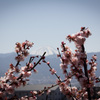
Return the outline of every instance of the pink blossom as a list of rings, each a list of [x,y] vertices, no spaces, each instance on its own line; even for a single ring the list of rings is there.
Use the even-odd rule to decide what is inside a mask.
[[[76,94],[78,90],[77,87],[76,88],[75,86],[71,88],[72,95],[73,93],[75,95]]]
[[[28,47],[32,47],[34,43],[30,42],[26,40],[25,42]]]
[[[48,95],[51,91],[49,88],[46,92],[47,94]]]
[[[25,48],[26,42],[23,42],[22,45],[23,48]]]
[[[22,71],[24,72],[22,72],[24,78],[25,77],[29,77],[31,75],[31,71],[27,72]]]
[[[81,36],[77,36],[75,39],[75,43],[80,44],[78,45],[83,45],[85,41],[85,38]]]
[[[35,96],[33,96],[33,100],[36,100],[38,98]]]
[[[29,54],[30,53],[26,50],[23,50],[22,53],[24,57],[27,57]]]
[[[39,72],[35,69],[33,69],[33,72],[35,73]]]
[[[47,62],[47,65],[51,64],[49,63],[51,62]]]
[[[99,90],[97,94],[100,96],[100,92]]]
[[[21,99],[19,100],[27,100],[29,99],[25,97],[21,97]]]
[[[68,64],[70,63],[70,59],[66,57],[63,55],[61,61],[63,62],[61,63]]]
[[[96,66],[92,68],[94,72],[95,71],[97,70],[97,67]]]
[[[91,34],[89,29],[86,29],[82,32],[84,32],[83,35],[84,37],[88,38]]]
[[[20,55],[19,55],[14,59],[17,60],[19,62],[20,61],[24,61],[24,56]]]
[[[10,94],[12,94],[14,92],[14,88],[11,86],[7,86],[6,91]]]
[[[16,43],[16,45],[15,49],[16,53],[21,52],[22,49],[21,44],[22,43]]]
[[[95,55],[91,57],[95,60],[97,59],[97,56]]]
[[[27,71],[27,67],[25,66],[26,67],[22,67],[20,72],[22,72],[20,73],[24,76],[22,77],[29,77],[31,75],[31,71]]]
[[[71,62],[72,60],[72,63],[76,66],[78,66],[78,58],[76,57],[72,57]]]
[[[13,70],[14,69],[14,65],[12,64],[10,64],[10,68]]]
[[[86,87],[87,85],[87,77],[81,77],[83,78],[79,78],[79,81],[82,87]]]
[[[61,62],[60,67],[61,69],[65,70],[67,67],[68,69],[67,64],[62,64]]]
[[[33,68],[33,64],[31,62],[29,65],[29,68]]]
[[[52,75],[56,73],[57,72],[53,69],[55,68],[51,69],[50,70]]]
[[[37,93],[37,91],[31,91],[32,96],[33,95],[36,95]]]
[[[83,95],[85,99],[86,98],[85,100],[89,100],[87,99],[88,97],[88,95],[86,91]]]

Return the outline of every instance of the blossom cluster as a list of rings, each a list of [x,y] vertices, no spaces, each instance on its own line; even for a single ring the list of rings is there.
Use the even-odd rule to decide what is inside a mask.
[[[36,74],[37,70],[35,69],[35,67],[37,64],[40,64],[40,62],[44,57],[45,54],[39,59],[39,61],[36,63],[36,62],[32,63],[34,59],[34,58],[38,58],[38,56],[32,56],[32,57],[31,56],[28,63],[27,62],[25,66],[23,66],[20,68],[20,63],[21,61],[24,61],[25,57],[27,57],[29,53],[28,51],[32,46],[34,44],[26,40],[25,42],[22,43],[16,43],[16,47],[15,47],[15,50],[17,54],[17,56],[15,58],[17,62],[16,65],[14,65],[12,63],[9,66],[11,67],[8,69],[8,71],[5,73],[5,76],[0,78],[0,100],[3,100],[3,99],[10,99],[6,97],[6,95],[8,93],[8,94],[11,94],[14,93],[14,91],[16,88],[20,87],[21,85],[26,85],[27,81],[29,81],[28,77],[32,74],[32,70],[33,70],[33,72],[35,72]],[[33,96],[33,93],[31,97],[28,98],[28,97],[23,97],[20,100],[23,100],[24,98],[25,100],[29,99],[28,100],[36,100],[36,97],[35,96]],[[27,98],[27,99],[25,99],[25,98]]]
[[[24,61],[24,58],[28,56],[29,54],[28,50],[33,46],[33,43],[26,40],[25,42],[21,43],[17,42],[16,45],[15,50],[18,55],[15,59],[18,61]]]
[[[85,51],[84,44],[86,40],[86,38],[88,38],[91,34],[90,30],[88,28],[82,27],[81,28],[80,32],[76,33],[77,34],[69,35],[67,36],[67,40],[69,40],[69,42],[73,41],[75,43],[76,49],[74,53],[71,50],[67,45],[66,47],[66,43],[62,42],[61,44],[62,52],[62,56],[60,53],[59,56],[61,58],[61,62],[60,67],[62,69],[64,76],[65,74],[65,79],[67,79],[67,80],[59,85],[60,87],[60,89],[67,97],[75,99],[73,98],[75,98],[79,100],[82,100],[83,97],[85,100],[89,98],[89,92],[92,96],[93,95],[93,91],[92,86],[93,88],[95,81],[96,83],[96,77],[95,72],[97,68],[95,67],[97,66],[96,59],[96,55],[93,56],[91,60],[92,61],[88,61],[87,59],[87,55]],[[75,77],[80,84],[82,88],[81,90],[78,90],[77,87],[72,87],[71,84],[71,80],[74,75]],[[70,70],[70,72],[68,72],[68,67]]]

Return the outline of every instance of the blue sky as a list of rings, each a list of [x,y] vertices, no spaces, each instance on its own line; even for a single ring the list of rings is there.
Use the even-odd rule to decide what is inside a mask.
[[[79,31],[81,26],[89,27],[92,33],[92,36],[88,39],[87,40],[85,45],[86,47],[86,51],[89,52],[99,52],[100,50],[100,45],[99,47],[100,39],[100,0],[0,0],[0,53],[5,53],[12,52],[14,51],[15,43],[18,42],[22,42],[26,40],[28,40],[35,43],[31,51],[37,48],[44,46],[51,46],[54,48],[60,47],[60,43],[63,41],[64,41],[73,49],[74,49],[74,45],[73,44],[69,44],[67,40],[65,39],[68,34],[72,34],[77,32]]]

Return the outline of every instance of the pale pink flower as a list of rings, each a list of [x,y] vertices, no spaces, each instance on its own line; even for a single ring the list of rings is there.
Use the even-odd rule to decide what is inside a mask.
[[[87,39],[91,34],[91,33],[89,29],[85,29],[84,31],[84,35]]]
[[[12,63],[9,65],[12,70],[14,69],[14,65]]]
[[[21,97],[21,99],[19,100],[26,100],[26,98],[25,97]]]
[[[47,62],[47,65],[51,64],[49,63],[51,62]]]
[[[29,65],[29,68],[33,68],[33,64],[31,62]]]
[[[51,91],[49,88],[46,92],[47,94],[48,95]]]
[[[23,68],[22,66],[20,71],[27,71],[27,66],[24,66]]]
[[[71,58],[71,51],[69,50],[66,51],[62,54],[69,59]]]
[[[33,96],[33,100],[36,100],[38,98],[35,96]]]
[[[27,71],[27,67],[25,66],[26,67],[22,67],[20,71],[24,78],[25,77],[29,77],[31,75],[31,71]]]
[[[21,44],[22,43],[16,43],[16,45],[15,49],[16,53],[22,52],[21,51],[22,49]]]
[[[97,70],[97,67],[96,66],[92,68],[94,72],[95,71]]]
[[[75,45],[79,52],[82,51],[82,48],[80,44],[77,44],[75,41]]]
[[[75,42],[80,45],[83,45],[85,41],[85,38],[81,36],[78,36],[75,38]]]
[[[33,95],[36,95],[37,93],[37,91],[31,91],[32,96]]]
[[[23,77],[29,77],[31,75],[31,71],[25,72],[23,70],[22,75],[23,73]]]
[[[56,73],[57,72],[53,69],[55,68],[51,69],[50,70],[52,75]]]
[[[6,91],[10,94],[12,94],[14,92],[14,88],[11,86],[7,86]]]
[[[71,62],[72,60],[72,63],[76,66],[78,66],[78,58],[76,57],[72,57]]]
[[[33,69],[33,72],[35,73],[39,72],[35,69]]]
[[[74,96],[76,94],[78,89],[77,90],[77,86],[76,88],[75,86],[71,88],[71,91]]]
[[[7,77],[8,79],[13,81],[17,79],[16,78],[13,73],[9,73],[9,75],[7,75]]]
[[[76,34],[72,34],[71,36],[72,40],[75,40],[76,36]]]
[[[34,43],[30,42],[26,40],[25,42],[28,47],[32,47]]]
[[[69,59],[63,55],[61,61],[62,59],[62,63],[67,64],[71,63],[70,62],[70,59]]]
[[[100,92],[99,90],[97,94],[100,96]]]
[[[62,64],[61,62],[60,67],[61,69],[65,70],[67,67],[68,69],[67,64]]]
[[[24,56],[22,55],[17,55],[19,56],[15,57],[15,60],[20,61],[24,61]]]
[[[86,92],[82,95],[85,97],[83,98],[89,100],[87,99],[88,97],[88,93]]]
[[[95,55],[91,57],[95,60],[97,59],[97,56]]]
[[[26,50],[23,50],[22,53],[24,57],[27,57],[29,54],[30,53]]]

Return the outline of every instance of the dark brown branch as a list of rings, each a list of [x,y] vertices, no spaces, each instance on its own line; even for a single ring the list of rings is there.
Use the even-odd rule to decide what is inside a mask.
[[[86,60],[88,58],[84,58],[84,69],[85,75],[87,78],[87,84],[89,84],[89,79],[87,67]],[[88,100],[91,100],[91,95],[90,88],[87,88],[88,96]],[[85,53],[85,49],[83,44],[82,47],[82,52]]]
[[[54,73],[57,78],[61,81],[60,77],[56,74],[58,73]],[[51,69],[53,68],[49,65],[51,64],[47,64],[46,60],[45,62],[49,67]]]
[[[33,67],[34,68],[32,68],[26,71],[30,71],[34,69],[40,62],[44,57],[46,53],[45,51],[44,53],[38,61]]]
[[[38,61],[33,67],[33,68],[26,71],[30,71],[33,70],[40,62],[43,58],[45,56],[46,52],[44,52],[44,53]],[[21,79],[23,77],[23,74],[20,75],[19,77],[17,78],[17,80]],[[11,86],[13,83],[10,83]],[[30,60],[29,60],[30,61]],[[30,63],[31,63],[31,62]]]

